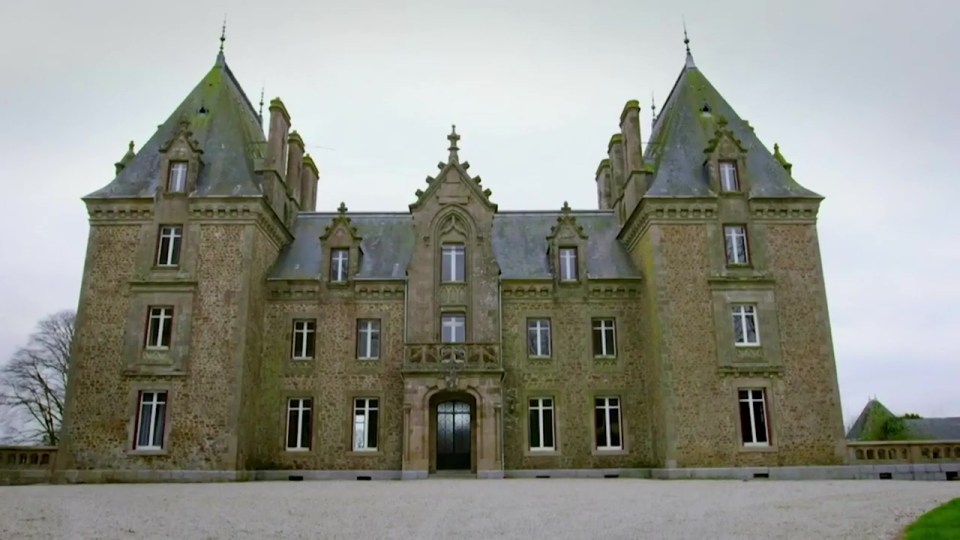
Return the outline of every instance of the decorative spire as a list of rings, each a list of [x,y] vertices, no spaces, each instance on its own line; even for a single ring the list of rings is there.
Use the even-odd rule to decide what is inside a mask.
[[[342,201],[337,209],[338,213],[342,215],[347,213],[348,209],[344,202]]]
[[[116,174],[119,175],[120,173],[131,160],[135,157],[134,146],[134,141],[130,141],[128,146],[128,150],[121,160],[115,164]]]
[[[450,143],[450,147],[447,149],[450,151],[449,160],[450,163],[459,163],[458,151],[459,149],[457,143],[461,137],[456,132],[456,127],[453,123],[451,134],[447,138]]]
[[[683,28],[684,36],[684,41],[686,52],[686,68],[692,68],[696,67],[693,59],[690,47],[690,41],[685,23],[685,19],[682,19]]]
[[[258,118],[260,122],[261,130],[263,126],[263,117],[262,113],[264,104],[265,90],[265,84],[262,84],[259,104],[258,113]]]
[[[655,96],[653,92],[651,92],[651,120],[652,124],[655,124],[657,119],[656,109]]]
[[[222,30],[220,38],[220,44],[219,53],[223,55],[224,49],[224,45],[226,37],[225,38],[226,24],[226,16],[225,14],[222,26]]]

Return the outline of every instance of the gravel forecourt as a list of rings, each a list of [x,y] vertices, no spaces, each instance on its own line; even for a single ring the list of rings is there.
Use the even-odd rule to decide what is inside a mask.
[[[757,538],[864,539],[891,538],[922,513],[960,495],[959,482],[887,481],[728,481],[603,479],[474,480],[434,479],[422,481],[351,481],[262,482],[206,484],[133,484],[0,487],[0,539],[66,538],[173,538],[177,539],[244,538],[350,538],[457,539],[533,538],[611,539],[622,538]]]

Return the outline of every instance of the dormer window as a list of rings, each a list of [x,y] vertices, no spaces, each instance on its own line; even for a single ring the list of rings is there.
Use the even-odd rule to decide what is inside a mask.
[[[167,188],[169,192],[184,192],[186,188],[186,184],[188,165],[186,161],[172,161],[169,167]]]
[[[732,161],[719,161],[719,167],[721,186],[722,192],[740,192],[740,186],[736,162]]]
[[[342,283],[347,281],[349,265],[349,249],[331,249],[331,261],[330,278],[332,282]]]
[[[465,282],[465,246],[462,244],[443,244],[441,250],[441,280],[444,282]]]
[[[577,247],[564,247],[559,249],[559,259],[560,281],[578,281],[578,260]]]

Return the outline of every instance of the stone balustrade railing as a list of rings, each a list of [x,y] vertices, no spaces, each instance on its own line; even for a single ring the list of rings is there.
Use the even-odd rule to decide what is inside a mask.
[[[931,463],[960,462],[960,440],[910,440],[908,441],[859,441],[847,443],[848,457],[851,464],[916,464]]]
[[[0,446],[0,485],[45,483],[51,481],[56,463],[57,447],[39,446]]]
[[[405,345],[403,368],[408,371],[431,371],[457,369],[477,371],[498,370],[502,368],[500,353],[499,343],[414,343]]]

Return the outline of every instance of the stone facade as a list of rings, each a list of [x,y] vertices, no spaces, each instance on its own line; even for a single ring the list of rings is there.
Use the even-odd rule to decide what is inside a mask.
[[[58,469],[68,480],[177,478],[176,471],[223,479],[309,475],[421,478],[448,468],[486,477],[582,470],[634,474],[651,469],[833,465],[845,462],[840,406],[816,227],[820,197],[798,185],[781,153],[769,154],[689,59],[644,148],[640,144],[639,105],[628,101],[597,174],[599,211],[509,212],[500,211],[481,181],[459,157],[459,134],[450,133],[447,161],[403,213],[315,212],[317,171],[279,98],[271,102],[268,133],[220,54],[213,69],[142,149],[125,155],[111,184],[85,198],[91,226],[78,312],[76,337]],[[743,228],[747,260],[731,262],[730,225]],[[178,244],[164,239],[173,226]],[[677,140],[691,147],[678,155]],[[749,321],[733,314],[749,309]]]

